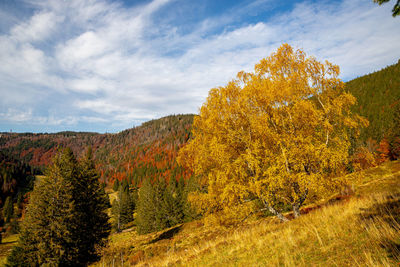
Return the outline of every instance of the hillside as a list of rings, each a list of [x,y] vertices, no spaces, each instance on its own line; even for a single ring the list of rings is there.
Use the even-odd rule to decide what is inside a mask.
[[[210,226],[204,225],[202,221],[196,221],[171,228],[160,232],[144,235],[137,235],[135,231],[129,231],[112,235],[110,247],[104,252],[103,258],[96,266],[112,265],[121,266],[121,262],[143,266],[301,266],[393,266],[400,261],[400,161],[395,161],[358,173],[352,174],[351,179],[354,190],[351,194],[342,195],[338,194],[317,204],[304,207],[302,211],[303,216],[288,223],[282,224],[275,217],[259,218],[254,216],[234,227]]]
[[[125,130],[116,134],[104,134],[81,132],[63,132],[51,134],[15,133],[2,133],[0,137],[0,151],[37,169],[43,170],[47,166],[59,147],[70,147],[79,158],[88,146],[93,146],[97,167],[101,174],[103,183],[111,183],[116,179],[121,180],[127,178],[131,182],[139,183],[145,177],[153,176],[157,174],[169,178],[171,174],[180,176],[187,175],[175,164],[175,157],[180,146],[186,142],[189,138],[193,115],[174,115],[146,122],[140,126]]]
[[[371,138],[378,142],[381,140],[394,125],[395,114],[400,112],[400,59],[398,63],[387,67],[381,70],[375,72],[352,80],[346,83],[347,90],[353,94],[357,99],[357,103],[353,108],[354,111],[365,117],[369,120],[370,124],[368,128],[362,130],[361,136],[360,140],[365,141],[369,138]]]

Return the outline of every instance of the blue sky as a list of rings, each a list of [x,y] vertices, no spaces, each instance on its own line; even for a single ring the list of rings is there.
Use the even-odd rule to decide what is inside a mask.
[[[107,132],[117,132],[149,120],[171,114],[188,113],[197,113],[211,88],[224,85],[241,70],[250,71],[259,60],[267,56],[285,42],[297,48],[301,48],[321,61],[327,60],[341,67],[341,78],[345,81],[396,63],[400,57],[400,18],[391,17],[392,2],[378,7],[372,0],[315,1],[282,1],[264,0],[246,1],[210,0],[200,1],[178,0],[149,0],[127,1],[93,0],[21,0],[11,1],[1,0],[0,8],[0,131],[29,132],[54,132],[67,130]]]

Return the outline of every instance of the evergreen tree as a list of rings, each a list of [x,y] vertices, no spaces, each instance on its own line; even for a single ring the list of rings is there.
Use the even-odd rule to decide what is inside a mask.
[[[392,126],[389,130],[388,133],[388,139],[390,147],[390,156],[391,160],[395,160],[400,158],[400,103],[398,103],[394,106],[393,111],[393,119]]]
[[[48,169],[45,177],[36,183],[28,205],[25,219],[22,225],[22,231],[18,245],[14,248],[7,261],[7,266],[36,266],[40,265],[55,266],[85,266],[89,263],[96,261],[99,257],[97,248],[104,246],[109,234],[110,227],[105,210],[108,206],[107,198],[98,181],[98,176],[95,170],[90,148],[84,159],[79,164],[70,149],[66,149],[55,157],[53,163]]]
[[[119,181],[120,180],[116,179],[113,184],[113,189],[115,192],[118,191],[119,187]]]
[[[137,204],[137,214],[136,221],[137,229],[140,234],[161,230],[178,224],[195,217],[187,200],[187,195],[189,191],[186,187],[183,178],[178,181],[172,177],[167,185],[164,179],[155,180],[152,184],[148,179],[143,182],[142,186],[139,190],[139,194]]]
[[[6,199],[3,209],[3,216],[6,223],[9,223],[11,219],[13,216],[13,203],[11,195],[10,197],[9,195]]]
[[[71,226],[74,230],[74,242],[75,252],[72,258],[72,262],[82,265],[96,261],[100,259],[98,248],[106,245],[107,239],[110,232],[111,226],[108,221],[109,217],[106,211],[110,206],[108,197],[104,190],[99,183],[99,176],[96,170],[92,155],[92,150],[89,148],[84,158],[79,163],[78,168],[79,172],[77,176],[72,177],[73,191],[73,196],[75,203],[74,215]]]
[[[168,220],[167,221],[168,227],[175,225],[183,221],[184,217],[184,204],[183,197],[184,183],[178,183],[175,178],[171,178],[167,187],[164,193],[163,209],[163,213],[164,213]]]
[[[124,225],[133,221],[133,213],[135,208],[135,204],[131,193],[129,190],[129,187],[125,188],[126,189],[121,188],[120,194],[120,198],[121,206],[120,204],[121,224]]]
[[[113,201],[112,208],[112,214],[114,219],[114,223],[113,227],[118,232],[127,224],[133,221],[133,215],[135,207],[135,204],[133,195],[130,191],[129,186],[126,180],[123,180],[118,190],[118,198]]]
[[[112,208],[111,212],[113,220],[113,226],[112,224],[113,229],[114,229],[118,232],[122,231],[121,230],[121,226],[120,211],[121,210],[120,205],[120,201],[119,201],[116,199],[114,199],[112,203]]]
[[[139,234],[149,233],[157,229],[156,220],[156,204],[154,194],[154,189],[152,184],[149,179],[145,179],[142,184],[139,190],[137,208],[137,215],[136,220],[137,230]]]
[[[70,179],[65,179],[76,174],[76,160],[65,149],[64,153],[58,155],[47,171],[46,176],[36,182],[34,189],[31,195],[25,218],[22,225],[22,231],[18,245],[13,250],[7,261],[9,266],[30,266],[47,265],[51,266],[68,265],[73,265],[67,259],[73,244],[72,234],[69,226],[73,211],[72,186]]]

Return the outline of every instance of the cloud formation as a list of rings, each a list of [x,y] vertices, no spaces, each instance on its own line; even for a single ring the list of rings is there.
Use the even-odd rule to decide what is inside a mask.
[[[25,18],[10,20],[17,21],[0,34],[0,114],[0,132],[14,127],[23,131],[41,131],[45,129],[56,131],[68,129],[77,130],[117,131],[137,125],[146,120],[170,114],[185,113],[196,113],[208,94],[209,89],[226,84],[239,70],[251,71],[255,63],[272,52],[284,42],[303,49],[320,60],[328,60],[340,66],[342,71],[341,77],[346,80],[377,70],[389,64],[395,63],[400,56],[398,27],[400,22],[390,16],[390,7],[374,5],[371,1],[354,0],[310,2],[298,2],[288,10],[272,12],[267,18],[260,17],[256,22],[252,21],[236,23],[235,18],[242,17],[267,7],[273,9],[270,1],[254,1],[249,4],[245,2],[219,16],[206,16],[191,26],[180,24],[176,15],[170,12],[169,6],[180,4],[179,0],[155,0],[135,6],[128,6],[123,3],[100,0],[81,1],[77,0],[65,1],[47,0],[20,3],[29,6],[35,11]]]

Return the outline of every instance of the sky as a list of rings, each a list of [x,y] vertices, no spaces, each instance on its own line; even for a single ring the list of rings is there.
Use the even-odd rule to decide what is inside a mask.
[[[139,0],[135,1],[87,0],[0,0],[0,132],[55,132],[69,130],[76,131],[117,132],[139,125],[143,122],[172,114],[198,113],[211,88],[226,85],[240,71],[253,71],[255,64],[273,52],[283,43],[287,43],[322,61],[327,60],[340,66],[342,79],[346,81],[380,69],[397,62],[400,58],[400,17],[392,18],[391,11],[394,1],[380,6],[369,0],[318,1],[250,0]]]

